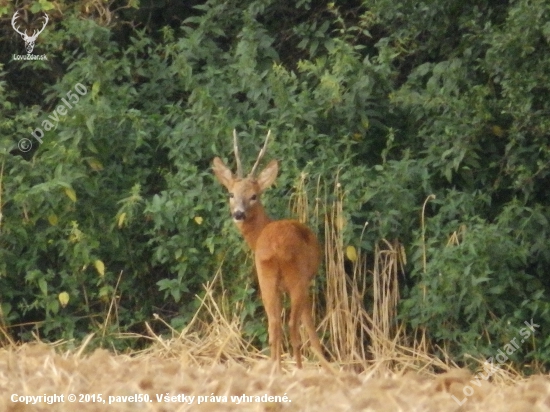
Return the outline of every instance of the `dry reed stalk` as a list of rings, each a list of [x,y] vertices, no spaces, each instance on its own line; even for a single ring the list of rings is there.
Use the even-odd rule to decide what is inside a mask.
[[[344,269],[344,248],[343,235],[345,227],[345,219],[343,210],[344,198],[344,192],[337,180],[332,195],[333,201],[329,204],[327,194],[321,194],[321,181],[317,179],[314,207],[310,209],[309,195],[307,189],[307,175],[302,173],[296,187],[296,192],[291,198],[291,208],[300,221],[307,222],[309,216],[313,216],[314,221],[318,225],[311,225],[316,228],[321,221],[324,225],[324,232],[326,285],[324,291],[326,315],[320,323],[320,327],[324,336],[328,336],[328,345],[333,358],[341,365],[352,367],[362,365],[367,356],[364,343],[369,329],[370,319],[363,306],[363,297],[366,292],[366,266],[365,259],[361,258],[354,266],[352,277],[348,276]],[[320,306],[315,295],[314,295],[314,307]]]
[[[437,197],[433,194],[430,194],[425,200],[422,207],[421,214],[421,239],[422,251],[423,273],[426,274],[427,262],[426,239],[425,231],[426,233],[425,216],[425,210],[428,202],[435,199]],[[414,333],[413,342],[413,347],[419,350],[428,351],[428,342],[425,329],[422,327],[415,329]],[[423,282],[421,286],[423,293],[423,299],[425,299],[427,292],[426,286]],[[420,339],[418,342],[417,335],[420,334]]]
[[[371,273],[373,281],[373,325],[371,337],[371,349],[375,360],[379,358],[388,359],[394,351],[399,336],[396,332],[396,327],[397,305],[399,300],[398,277],[399,269],[401,265],[399,260],[401,255],[397,241],[392,244],[384,240],[383,242],[387,248],[382,249],[378,243],[375,247],[374,265]]]
[[[11,346],[16,346],[15,342],[10,335],[8,331],[8,327],[5,321],[5,316],[3,312],[1,301],[0,302],[0,341],[1,347],[8,345]]]
[[[117,301],[120,299],[117,295],[118,286],[119,286],[123,272],[121,271],[117,280],[109,306],[107,314],[103,323],[100,327],[102,330],[102,337],[105,337],[106,332],[108,327],[111,323],[111,315],[114,310],[115,316],[115,323],[120,334],[119,322],[118,311],[118,306]]]
[[[12,346],[15,347],[16,345],[15,341],[12,338],[8,332],[8,328],[4,320],[2,310],[0,306],[0,347],[8,346]]]
[[[294,193],[289,197],[289,207],[293,215],[301,222],[309,226],[310,228],[315,229],[318,225],[320,217],[320,199],[319,195],[320,187],[320,179],[317,180],[317,188],[313,210],[310,209],[310,205],[309,196],[307,191],[308,173],[302,172],[299,179],[296,184]],[[312,304],[312,316],[315,324],[317,325],[318,314],[315,309],[320,305],[317,295],[314,293],[311,294]],[[301,328],[301,339],[304,344],[305,354],[307,356],[307,350],[312,350],[312,348],[305,345],[309,340],[307,335]],[[319,276],[319,274],[313,278],[313,287],[316,288]],[[289,339],[285,334],[285,340]],[[285,342],[287,346],[289,342]],[[313,223],[307,223],[311,221]]]

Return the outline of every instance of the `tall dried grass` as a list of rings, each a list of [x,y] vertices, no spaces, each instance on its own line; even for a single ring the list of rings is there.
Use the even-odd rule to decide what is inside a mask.
[[[370,265],[366,256],[351,245],[344,244],[347,223],[344,211],[346,193],[337,179],[330,193],[323,193],[322,184],[317,180],[314,204],[309,200],[307,174],[302,174],[296,186],[296,193],[291,199],[291,208],[302,222],[312,216],[314,227],[324,226],[324,247],[326,282],[322,294],[325,298],[325,313],[320,322],[320,330],[327,339],[326,345],[336,365],[342,368],[382,375],[410,370],[421,370],[427,373],[434,373],[434,369],[447,370],[453,365],[430,355],[425,340],[415,341],[405,336],[404,327],[397,321],[397,308],[399,300],[399,276],[403,276],[406,259],[404,248],[397,240],[392,241],[382,240],[376,245]],[[351,260],[352,266],[351,273],[346,272],[346,259]],[[372,315],[366,310],[367,302],[372,302]],[[353,252],[351,258],[344,252],[350,248]],[[368,225],[365,221],[363,232]]]

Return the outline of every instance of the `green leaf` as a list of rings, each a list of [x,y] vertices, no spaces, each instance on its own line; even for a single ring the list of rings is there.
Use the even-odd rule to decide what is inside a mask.
[[[70,187],[66,187],[65,186],[64,191],[66,195],[71,201],[76,202],[77,199],[75,191],[71,188]]]
[[[47,285],[47,281],[43,278],[42,278],[38,280],[38,284],[41,291],[44,295],[47,295],[48,290]]]
[[[4,319],[9,317],[12,307],[10,303],[4,302],[6,303],[0,303],[0,317]]]
[[[104,277],[105,273],[105,267],[104,262],[98,259],[94,261],[94,265],[98,274],[101,276],[99,277]]]
[[[90,133],[90,134],[94,135],[94,122],[96,117],[95,115],[91,115],[87,117],[86,121],[86,125]]]
[[[99,92],[100,88],[100,81],[95,81],[92,86],[92,94],[91,98],[95,101]],[[93,132],[92,133],[93,135]]]
[[[50,312],[55,315],[56,314],[59,312],[59,303],[57,300],[53,300],[49,302],[48,302],[46,310]]]
[[[51,2],[47,0],[39,0],[40,5],[42,9],[42,10],[46,11],[51,10],[55,8],[55,5]]]
[[[42,6],[40,2],[36,3],[33,3],[31,7],[30,6],[30,10],[33,14],[36,13],[40,12],[42,10]]]

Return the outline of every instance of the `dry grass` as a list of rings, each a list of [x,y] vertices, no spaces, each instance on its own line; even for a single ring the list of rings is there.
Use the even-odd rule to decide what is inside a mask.
[[[457,368],[450,359],[443,360],[433,357],[421,330],[415,339],[404,335],[403,328],[395,321],[399,296],[398,279],[406,258],[400,243],[383,241],[377,246],[372,264],[368,266],[364,255],[353,256],[353,273],[344,271],[345,251],[342,234],[346,224],[342,207],[345,195],[337,184],[331,196],[332,203],[327,205],[326,197],[318,195],[313,206],[299,186],[292,206],[303,221],[307,215],[324,223],[326,282],[324,293],[326,312],[317,322],[331,359],[333,374],[327,373],[315,361],[305,361],[303,370],[297,370],[288,353],[283,358],[283,373],[277,373],[265,355],[242,338],[239,308],[230,306],[225,296],[214,293],[223,289],[223,274],[220,268],[206,288],[200,309],[182,332],[171,329],[171,336],[159,336],[146,324],[151,342],[148,349],[130,354],[114,354],[103,349],[87,351],[91,335],[75,350],[64,350],[62,345],[30,344],[18,345],[13,342],[5,325],[0,323],[0,411],[134,411],[185,411],[189,410],[234,411],[317,411],[325,409],[335,411],[550,411],[550,380],[546,375],[525,379],[511,369],[500,368],[489,381],[477,379],[467,371]],[[11,401],[13,396],[64,395],[64,402],[52,404],[42,402],[32,405]],[[95,395],[96,402],[70,403],[69,394]],[[120,397],[138,395],[149,396],[150,402],[136,403]],[[365,309],[363,303],[366,293],[372,293],[373,308],[370,314]],[[179,401],[167,402],[164,395],[181,396]],[[259,398],[242,402],[242,395]],[[109,405],[109,396],[120,402]],[[276,396],[280,398],[269,400],[261,396]]]

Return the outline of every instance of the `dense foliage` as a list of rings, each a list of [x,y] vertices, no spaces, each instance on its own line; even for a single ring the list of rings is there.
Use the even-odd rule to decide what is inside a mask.
[[[249,299],[252,267],[246,248],[228,218],[226,201],[209,168],[215,154],[232,161],[231,129],[240,131],[243,159],[253,160],[268,128],[275,135],[268,154],[283,161],[277,187],[266,193],[264,202],[273,216],[288,216],[288,199],[301,173],[309,173],[313,197],[318,179],[329,187],[337,177],[345,191],[346,241],[370,253],[380,239],[400,239],[409,257],[401,292],[400,317],[410,330],[421,326],[433,343],[445,348],[461,363],[464,354],[490,356],[510,341],[531,318],[544,330],[549,327],[550,203],[550,3],[540,0],[463,2],[457,0],[316,2],[271,0],[119,3],[42,0],[0,7],[5,33],[0,42],[2,61],[0,105],[1,220],[0,233],[0,325],[9,326],[12,335],[26,341],[33,332],[46,339],[80,339],[92,330],[107,338],[115,331],[143,331],[143,322],[158,312],[179,328],[189,320],[203,285],[223,263],[228,289],[235,300],[247,300],[248,333],[264,337],[258,298]],[[34,53],[48,55],[47,61],[15,61],[10,55],[24,53],[23,42],[8,24],[16,8],[50,15],[50,22],[37,41]],[[550,361],[550,340],[537,330],[512,357],[515,362],[528,364]],[[76,92],[79,100],[63,113],[57,108]],[[43,143],[32,137],[38,127],[44,132]],[[363,238],[360,233],[366,220],[370,223]],[[49,119],[55,128],[49,131],[44,122]]]

